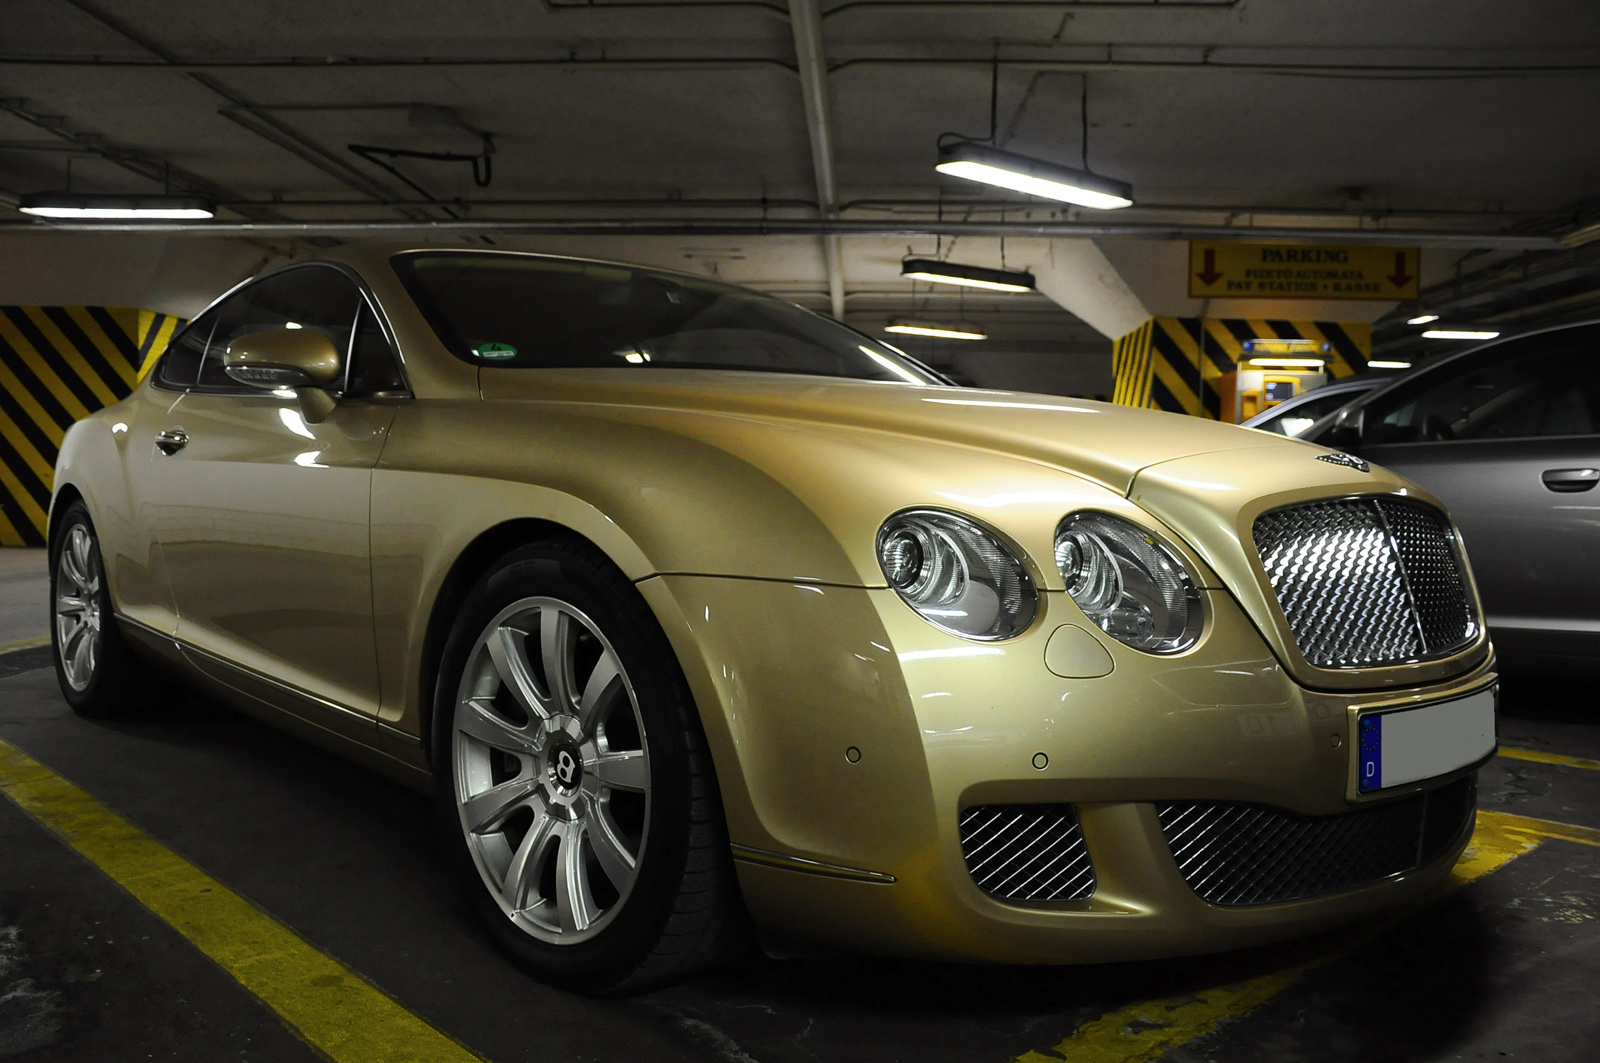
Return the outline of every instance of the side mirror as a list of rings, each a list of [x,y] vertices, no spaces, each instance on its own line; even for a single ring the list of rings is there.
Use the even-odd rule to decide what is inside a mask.
[[[225,373],[235,381],[266,390],[288,387],[295,390],[305,420],[310,423],[322,422],[334,408],[334,398],[324,389],[339,379],[342,369],[339,352],[325,335],[314,330],[281,328],[244,335],[232,341],[224,351],[223,362]]]

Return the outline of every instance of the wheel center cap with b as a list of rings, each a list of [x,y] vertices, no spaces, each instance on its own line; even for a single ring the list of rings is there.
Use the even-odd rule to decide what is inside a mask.
[[[548,770],[553,783],[562,793],[572,793],[578,789],[582,779],[583,771],[582,761],[576,746],[561,742],[552,749],[548,759]]]

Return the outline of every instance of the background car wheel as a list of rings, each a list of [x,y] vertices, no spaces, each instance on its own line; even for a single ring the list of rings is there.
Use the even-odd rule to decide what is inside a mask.
[[[60,688],[71,709],[83,717],[106,718],[131,711],[142,704],[150,689],[149,671],[128,647],[117,627],[98,539],[86,508],[80,500],[68,505],[55,526],[49,553],[51,592],[53,658]]]
[[[603,556],[585,543],[561,541],[525,547],[502,558],[476,585],[457,616],[441,660],[434,715],[433,753],[439,815],[464,889],[496,940],[540,977],[558,986],[592,993],[631,990],[703,969],[729,955],[746,937],[714,773],[689,692],[665,637],[637,591]]]

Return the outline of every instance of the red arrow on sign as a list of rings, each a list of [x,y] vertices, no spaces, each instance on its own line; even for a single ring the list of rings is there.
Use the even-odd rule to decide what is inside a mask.
[[[1206,249],[1204,253],[1204,263],[1202,271],[1197,272],[1196,276],[1206,285],[1214,284],[1223,274],[1215,268],[1215,257],[1216,253],[1214,249]]]
[[[1414,277],[1405,272],[1406,258],[1405,252],[1396,252],[1394,273],[1384,278],[1390,281],[1398,288],[1404,288]]]

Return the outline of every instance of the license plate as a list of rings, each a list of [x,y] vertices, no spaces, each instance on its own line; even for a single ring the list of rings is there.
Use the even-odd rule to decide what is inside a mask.
[[[1418,707],[1363,715],[1358,718],[1359,746],[1359,792],[1369,793],[1439,776],[1472,765],[1490,754],[1495,747],[1495,711],[1498,689],[1495,685],[1468,696]]]

